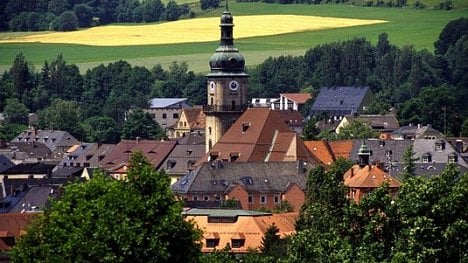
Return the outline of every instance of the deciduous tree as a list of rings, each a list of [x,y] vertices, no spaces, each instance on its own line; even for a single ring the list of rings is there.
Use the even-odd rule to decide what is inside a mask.
[[[141,153],[134,153],[131,158],[128,173],[128,181],[118,181],[106,176],[103,172],[98,172],[90,181],[73,183],[65,187],[61,198],[52,202],[51,208],[46,210],[29,228],[26,235],[22,236],[11,254],[14,262],[174,262],[197,262],[200,255],[200,246],[198,242],[201,236],[191,223],[184,220],[181,214],[182,210],[180,202],[176,200],[169,187],[170,181],[169,177],[163,173],[156,172]]]

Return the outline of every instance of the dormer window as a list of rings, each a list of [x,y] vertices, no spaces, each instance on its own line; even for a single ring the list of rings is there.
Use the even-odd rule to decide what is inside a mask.
[[[240,155],[240,153],[238,152],[231,152],[230,155],[230,162],[235,162],[238,158]]]
[[[168,170],[174,168],[176,164],[176,161],[174,160],[168,160],[167,163],[167,168]]]
[[[205,238],[206,242],[206,247],[209,248],[214,248],[219,245],[219,242],[220,238],[218,233],[214,232],[213,233],[209,233]]]
[[[448,163],[456,163],[458,162],[458,158],[457,154],[453,152],[454,153],[449,154],[448,157]]]
[[[435,150],[438,151],[443,151],[445,148],[445,142],[442,140],[438,140],[437,142],[436,140],[435,146]]]
[[[213,161],[217,159],[219,156],[219,152],[210,152],[209,157],[209,161]]]
[[[237,233],[232,237],[231,238],[231,247],[234,248],[239,248],[244,246],[245,242],[245,235],[242,233]]]
[[[250,126],[250,122],[245,122],[243,123],[242,124],[242,131],[243,133],[247,131]]]
[[[432,162],[432,157],[430,153],[425,153],[422,157],[422,162],[424,163],[428,163]]]

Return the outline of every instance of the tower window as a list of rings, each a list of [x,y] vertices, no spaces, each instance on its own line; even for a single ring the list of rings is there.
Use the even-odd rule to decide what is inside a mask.
[[[236,101],[234,100],[232,100],[231,105],[232,110],[235,110],[236,108]]]

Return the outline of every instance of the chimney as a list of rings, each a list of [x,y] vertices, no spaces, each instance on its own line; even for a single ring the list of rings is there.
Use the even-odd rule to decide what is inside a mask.
[[[463,141],[459,139],[457,139],[455,143],[455,147],[456,149],[459,153],[463,153]]]

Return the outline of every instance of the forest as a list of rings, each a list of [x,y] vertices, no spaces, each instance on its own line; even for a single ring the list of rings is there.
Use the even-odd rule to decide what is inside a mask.
[[[77,30],[79,28],[95,26],[118,22],[121,23],[133,23],[164,21],[173,21],[179,19],[179,16],[190,14],[190,8],[187,3],[179,5],[174,1],[170,1],[165,5],[159,0],[147,0],[143,1],[135,0],[128,0],[124,1],[118,0],[99,1],[93,0],[9,0],[0,2],[0,31],[42,31],[46,30],[65,31]]]
[[[302,56],[289,56],[271,57],[258,66],[246,70],[251,76],[248,89],[249,97],[278,97],[279,93],[296,92],[311,92],[315,94],[323,86],[369,86],[378,100],[369,108],[368,113],[385,113],[391,110],[397,113],[401,125],[414,124],[428,124],[450,136],[468,136],[468,109],[465,104],[468,92],[468,18],[461,18],[448,23],[435,43],[434,55],[426,50],[417,51],[409,45],[401,48],[390,44],[387,33],[381,34],[376,45],[362,38],[325,44],[311,48]],[[185,63],[174,62],[166,71],[159,64],[149,68],[133,66],[124,61],[117,61],[106,65],[102,64],[81,74],[77,65],[67,63],[61,55],[49,62],[45,61],[40,70],[34,70],[22,54],[18,54],[11,68],[2,74],[0,80],[0,112],[4,113],[6,120],[0,127],[0,134],[3,140],[10,140],[26,126],[28,113],[39,113],[39,128],[63,129],[80,139],[91,142],[98,141],[111,143],[119,140],[122,135],[129,133],[124,131],[127,110],[145,108],[149,99],[157,97],[188,98],[191,105],[206,105],[206,77],[202,74],[191,71]],[[107,130],[100,137],[93,136],[98,123],[106,123]]]

